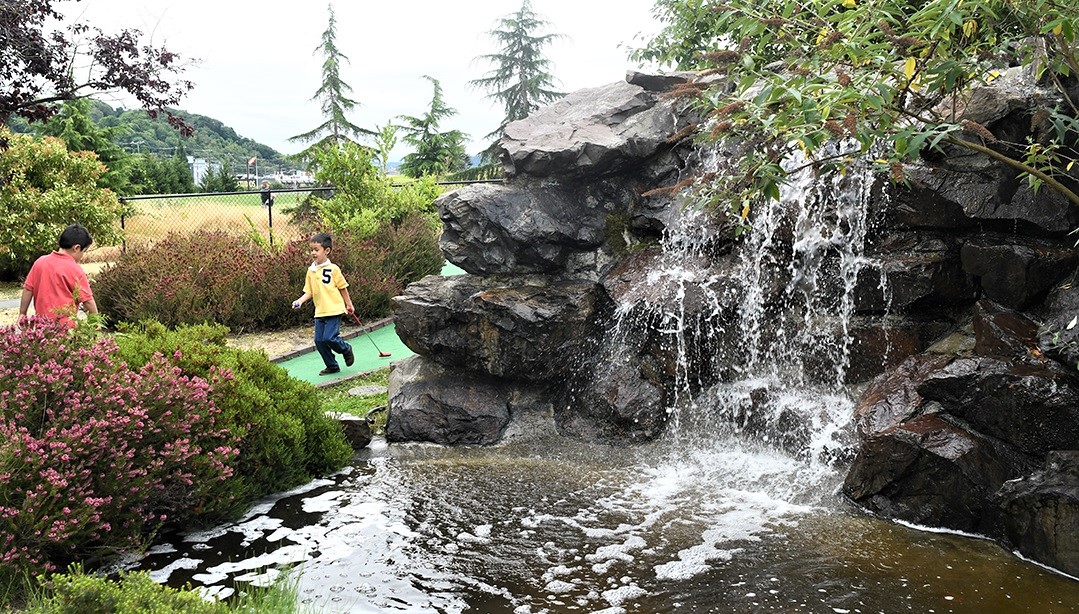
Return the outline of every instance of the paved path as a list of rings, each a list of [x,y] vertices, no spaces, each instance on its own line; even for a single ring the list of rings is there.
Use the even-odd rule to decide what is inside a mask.
[[[20,299],[4,299],[0,301],[0,310],[5,309],[14,309],[19,307],[20,303]]]

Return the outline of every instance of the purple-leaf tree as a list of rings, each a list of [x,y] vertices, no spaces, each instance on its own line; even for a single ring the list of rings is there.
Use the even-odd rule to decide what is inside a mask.
[[[63,16],[54,6],[70,0],[4,0],[0,5],[0,125],[17,115],[31,121],[43,121],[59,109],[54,103],[90,96],[95,93],[124,92],[134,97],[153,118],[163,112],[171,124],[187,137],[193,130],[170,111],[192,89],[192,82],[178,78],[185,66],[180,56],[167,50],[140,43],[142,32],[128,28],[116,34],[106,34],[99,29],[82,23],[70,24],[61,29],[51,29],[53,23],[62,24]]]

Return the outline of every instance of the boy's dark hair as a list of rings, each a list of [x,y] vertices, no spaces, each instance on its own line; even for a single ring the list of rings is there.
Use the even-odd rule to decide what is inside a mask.
[[[93,240],[90,234],[86,228],[78,224],[71,224],[62,232],[59,238],[59,247],[62,249],[70,249],[77,245],[84,250],[92,244]]]
[[[311,237],[309,242],[319,244],[326,249],[332,249],[332,238],[330,234],[322,232],[324,233],[318,233]]]

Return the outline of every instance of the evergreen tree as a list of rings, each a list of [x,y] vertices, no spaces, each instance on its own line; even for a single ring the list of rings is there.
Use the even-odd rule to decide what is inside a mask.
[[[336,21],[332,4],[328,8],[329,16],[327,29],[322,33],[322,42],[315,50],[315,54],[321,54],[324,58],[322,70],[323,82],[311,99],[320,102],[325,121],[311,131],[288,138],[290,142],[313,143],[311,147],[298,155],[308,159],[311,148],[332,144],[337,145],[343,141],[362,136],[371,135],[372,131],[356,126],[347,119],[346,114],[360,104],[346,95],[352,91],[352,87],[341,79],[340,71],[342,63],[349,60],[336,45]]]
[[[109,188],[118,193],[125,193],[126,182],[125,163],[128,156],[121,148],[113,142],[110,130],[96,125],[90,115],[91,103],[89,99],[80,98],[63,102],[58,113],[44,123],[34,125],[36,134],[58,137],[64,141],[69,152],[94,151],[107,170],[98,180],[98,185]]]
[[[234,192],[239,190],[239,186],[234,174],[231,171],[227,161],[222,161],[209,170],[204,179],[200,189],[204,192]]]
[[[540,107],[565,95],[553,89],[554,78],[550,73],[551,63],[543,54],[543,47],[562,37],[558,34],[538,34],[548,23],[531,10],[530,1],[524,0],[518,12],[499,19],[496,28],[487,33],[500,45],[500,50],[496,53],[482,55],[475,59],[487,61],[495,66],[481,78],[470,81],[470,85],[491,91],[486,97],[500,102],[505,109],[505,116],[500,125],[484,138],[499,138],[509,123],[526,117]]]
[[[433,85],[433,96],[428,110],[422,117],[399,116],[406,124],[399,127],[404,134],[403,139],[406,143],[414,147],[416,151],[405,156],[401,165],[401,172],[412,177],[420,177],[428,175],[439,175],[467,168],[469,162],[464,143],[467,135],[457,130],[439,132],[440,121],[458,114],[457,111],[446,104],[443,98],[440,82],[435,78],[424,75]]]

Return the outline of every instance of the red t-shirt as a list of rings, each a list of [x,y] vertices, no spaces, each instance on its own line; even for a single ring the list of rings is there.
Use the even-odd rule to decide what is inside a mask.
[[[68,254],[59,251],[55,251],[50,254],[39,257],[35,262],[25,280],[23,287],[32,293],[35,313],[39,315],[54,315],[57,308],[62,311],[61,315],[73,316],[79,305],[93,299],[87,275],[80,265]],[[75,298],[76,290],[78,298],[77,303]]]

